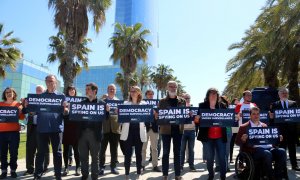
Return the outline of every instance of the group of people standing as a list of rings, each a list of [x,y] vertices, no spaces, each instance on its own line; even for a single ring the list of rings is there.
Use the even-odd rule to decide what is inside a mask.
[[[105,105],[105,121],[70,121],[69,116],[69,103],[63,102],[63,113],[53,112],[29,112],[27,99],[17,102],[17,94],[13,88],[5,88],[0,106],[13,106],[19,108],[19,119],[24,119],[27,113],[26,166],[27,170],[24,175],[33,174],[34,179],[41,179],[44,173],[48,170],[49,160],[49,144],[51,143],[53,155],[55,178],[58,179],[69,174],[69,161],[70,153],[73,149],[76,164],[75,175],[80,176],[82,180],[89,179],[89,156],[91,156],[91,178],[96,179],[105,173],[106,150],[109,142],[110,146],[110,171],[114,174],[120,174],[117,168],[118,158],[118,148],[119,144],[124,155],[125,179],[129,179],[130,167],[134,151],[136,157],[137,179],[142,179],[142,172],[145,168],[148,143],[150,138],[152,170],[156,172],[162,172],[163,179],[167,180],[169,176],[169,161],[171,141],[173,145],[175,180],[183,179],[181,174],[185,160],[185,151],[190,171],[195,171],[194,160],[194,147],[196,138],[203,143],[203,159],[206,163],[208,171],[208,179],[212,180],[215,174],[214,161],[220,172],[220,179],[226,179],[226,174],[228,170],[228,165],[232,160],[233,146],[235,142],[242,147],[248,141],[239,130],[223,127],[198,127],[201,122],[201,117],[199,113],[190,124],[157,124],[158,113],[154,111],[154,119],[151,123],[143,122],[133,122],[119,123],[117,113],[112,113],[110,105]],[[17,170],[18,149],[20,138],[20,128],[19,123],[0,123],[1,171],[0,179],[7,178],[8,164],[11,170],[10,174],[13,179],[17,177],[16,168]],[[158,108],[163,109],[174,107],[190,107],[190,94],[185,94],[181,96],[177,95],[177,84],[174,80],[167,83],[167,96],[159,101]],[[280,145],[285,150],[288,146],[292,169],[300,170],[297,164],[296,157],[297,130],[293,124],[283,124],[280,128],[284,139]],[[94,83],[87,83],[85,89],[86,98],[82,103],[104,103],[109,100],[119,100],[116,96],[116,85],[110,84],[107,88],[107,95],[103,98],[97,98],[98,86]],[[225,97],[221,97],[217,89],[211,88],[207,91],[204,101],[199,104],[199,109],[226,109],[232,107]],[[273,119],[275,109],[297,107],[296,103],[288,100],[288,92],[286,88],[279,90],[280,101],[274,103],[270,110],[270,118]],[[238,124],[243,127],[240,113],[244,110],[252,110],[256,105],[251,102],[251,92],[246,90],[243,94],[244,103],[236,103],[235,111]],[[41,86],[36,87],[36,94],[64,95],[57,91],[57,78],[53,75],[49,75],[45,78],[46,90]],[[129,105],[144,105],[143,94],[139,86],[131,86],[128,99],[124,104]],[[77,96],[76,87],[70,86],[65,93],[68,96]],[[162,170],[158,166],[158,162],[160,150],[160,139],[162,143]],[[154,92],[148,89],[145,94],[145,99],[153,99]],[[8,150],[10,154],[10,163],[7,162]],[[269,173],[268,178],[272,180],[274,174]],[[65,166],[62,173],[62,158]],[[257,158],[266,158],[257,154]],[[259,148],[253,147],[254,152]],[[262,150],[271,150],[267,148]]]

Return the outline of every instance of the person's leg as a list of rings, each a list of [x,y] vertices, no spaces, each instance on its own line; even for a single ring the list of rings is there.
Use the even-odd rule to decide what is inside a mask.
[[[140,139],[139,139],[135,141],[135,147],[136,163],[137,173],[138,175],[141,174],[141,168],[142,164],[141,166],[142,160],[142,153],[143,141],[142,143]]]
[[[172,135],[173,139],[173,145],[174,161],[175,177],[177,176],[177,177],[181,175],[181,165],[180,158],[181,160],[180,154],[181,146],[182,134],[177,133],[173,133]]]
[[[122,142],[123,146],[125,155],[124,159],[125,158],[124,162],[125,170],[125,175],[129,175],[130,168],[130,164],[132,152],[132,145],[130,141],[124,141]]]
[[[149,132],[151,131],[147,132],[146,138],[146,142],[143,143],[142,150],[142,166],[145,166],[146,162],[145,164],[146,158],[146,150],[148,145],[149,137]]]
[[[11,172],[16,172],[17,166],[18,152],[20,140],[20,133],[18,132],[10,132],[10,139],[9,146],[10,160],[10,164],[9,162],[10,166]]]
[[[230,163],[234,162],[233,161],[233,151],[236,137],[237,133],[233,133],[230,141]]]
[[[220,139],[216,139],[215,141],[216,152],[218,157],[220,170],[220,177],[221,179],[225,179],[226,177],[227,168],[226,157],[226,144],[227,143],[223,142],[222,138],[218,138]]]
[[[215,144],[214,140],[209,139],[205,142],[203,142],[203,149],[206,150],[206,161],[207,167],[209,174],[209,178],[213,178],[214,176],[214,172],[213,167],[214,163],[215,149]]]
[[[289,154],[290,161],[292,166],[292,168],[294,168],[298,166],[297,164],[296,151],[296,143],[288,139],[287,141],[287,145]],[[289,137],[287,138],[291,138],[293,137]]]
[[[48,145],[44,148],[46,148],[46,151],[44,157],[44,162],[43,167],[44,165],[44,171],[48,170],[48,168],[50,161],[50,140],[48,140]]]
[[[34,175],[37,176],[41,176],[43,172],[43,165],[45,157],[46,152],[48,147],[49,141],[49,134],[47,133],[37,133],[37,141],[38,143],[37,148],[38,150],[36,155],[35,164],[35,171]]]
[[[116,164],[118,160],[118,145],[120,137],[120,134],[115,133],[111,133],[110,140],[110,144],[111,160],[111,169],[116,168]]]
[[[184,134],[182,136],[181,143],[180,158],[180,164],[182,168],[184,165],[185,159],[185,155],[186,147],[188,136],[188,132],[186,131],[184,131]]]
[[[2,173],[7,173],[8,161],[7,162],[8,150],[8,136],[7,132],[0,132],[0,144],[1,150],[0,148],[1,154],[1,167]]]
[[[110,134],[108,133],[104,133],[101,142],[99,157],[99,165],[100,169],[103,169],[105,164],[105,155],[109,139]]]
[[[157,167],[158,163],[158,149],[157,151],[158,138],[159,134],[154,132],[151,130],[149,131],[150,139],[150,143],[152,148],[151,150],[152,154],[151,152],[152,156],[152,165],[153,167]]]
[[[263,163],[263,168],[264,166],[268,177],[271,178],[273,174],[272,163],[272,153],[268,150],[263,148],[257,147],[259,148],[255,148],[255,150],[253,154],[252,155],[254,156],[252,156],[255,161],[262,161]]]
[[[159,135],[157,147],[158,153],[158,159],[160,157],[161,149],[162,136],[160,133]]]
[[[99,168],[99,157],[100,145],[100,141],[97,141],[97,140],[94,135],[94,132],[91,131],[89,134],[89,141],[90,147],[91,161],[92,159],[91,166],[91,175],[92,179],[96,179],[98,178]]]
[[[71,166],[72,166],[73,160],[73,153],[72,148],[73,150],[72,145],[69,145],[69,149],[68,156],[69,154],[68,159],[68,165]]]
[[[272,156],[275,163],[274,167],[275,177],[281,178],[285,178],[286,174],[286,166],[287,168],[286,161],[287,157],[286,152],[284,149],[280,148],[275,148],[271,150]]]
[[[89,150],[90,146],[88,142],[88,139],[86,130],[82,132],[81,136],[78,141],[78,147],[80,160],[81,166],[81,171],[83,179],[87,178],[89,174]]]
[[[68,168],[69,163],[68,165],[69,158],[69,148],[70,148],[69,144],[63,144],[63,157],[64,161],[65,169],[69,169]]]
[[[62,146],[61,148],[62,142],[62,133],[51,133],[50,135],[50,139],[52,147],[53,156],[54,168],[56,178],[57,178],[61,177],[62,161]]]
[[[80,159],[78,147],[78,143],[75,144],[71,147],[73,147],[74,155],[75,162],[76,164],[76,168],[80,167]]]
[[[171,135],[161,135],[162,137],[163,149],[162,166],[163,172],[163,176],[168,176],[169,164],[169,159],[170,147],[171,139]]]
[[[193,130],[189,132],[188,140],[188,144],[189,160],[189,166],[193,171],[194,167],[194,153],[195,137],[195,131]]]
[[[27,134],[26,145],[26,166],[27,172],[24,173],[28,173],[32,174],[34,171],[34,162],[35,156],[37,149],[37,137],[36,139],[37,134],[36,130],[36,126],[32,125],[33,124],[28,124],[27,127],[27,131],[26,136]]]

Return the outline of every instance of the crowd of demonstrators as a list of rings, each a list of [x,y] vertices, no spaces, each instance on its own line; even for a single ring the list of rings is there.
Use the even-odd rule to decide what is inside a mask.
[[[194,160],[195,138],[203,143],[203,158],[207,167],[209,180],[214,179],[215,171],[220,171],[220,179],[226,179],[226,174],[229,170],[229,163],[234,162],[233,153],[234,143],[240,147],[240,151],[249,152],[255,161],[261,161],[266,168],[265,175],[266,179],[287,179],[286,149],[288,148],[292,170],[299,171],[296,156],[296,145],[298,141],[296,123],[285,123],[278,125],[282,135],[279,147],[270,144],[249,146],[246,131],[248,127],[268,127],[259,120],[260,109],[252,102],[252,93],[248,90],[243,92],[243,102],[239,103],[237,98],[233,99],[231,105],[226,96],[221,96],[216,88],[208,88],[204,101],[199,104],[197,116],[193,119],[190,112],[191,123],[183,124],[158,124],[158,112],[154,108],[154,118],[152,122],[133,122],[119,123],[117,110],[111,111],[107,102],[111,100],[119,100],[116,96],[116,86],[112,84],[108,85],[106,94],[101,98],[97,98],[98,86],[92,82],[85,85],[86,99],[81,103],[105,103],[105,117],[103,121],[72,121],[69,117],[70,104],[66,102],[62,103],[63,112],[28,112],[28,99],[22,99],[18,103],[16,91],[12,88],[6,88],[3,92],[0,107],[18,107],[20,121],[27,115],[26,170],[25,175],[33,174],[35,179],[41,179],[49,165],[49,143],[52,147],[55,178],[59,180],[69,174],[69,160],[73,148],[76,166],[74,174],[84,180],[88,178],[91,170],[91,179],[98,179],[99,175],[104,175],[107,145],[110,144],[110,172],[116,175],[120,174],[117,168],[119,142],[124,156],[125,179],[129,179],[130,168],[133,151],[136,157],[137,179],[142,179],[142,174],[145,169],[147,148],[149,139],[152,164],[152,171],[161,172],[164,180],[169,179],[169,165],[171,141],[173,142],[175,180],[183,180],[182,173],[185,160],[185,152],[188,152],[186,158],[191,172],[196,171]],[[20,126],[18,122],[0,122],[1,173],[0,179],[6,179],[8,166],[10,166],[10,177],[17,178],[16,174],[20,136]],[[207,127],[201,127],[201,109],[212,110],[235,109],[237,128],[215,126]],[[158,109],[166,109],[174,107],[191,107],[191,96],[187,93],[179,96],[177,91],[178,85],[175,81],[168,81],[167,86],[167,96],[159,100]],[[274,121],[274,111],[280,109],[297,108],[296,102],[288,99],[288,92],[287,88],[281,88],[278,93],[280,100],[271,104],[269,113],[270,119],[270,126],[278,126]],[[65,95],[57,91],[57,78],[53,75],[48,75],[45,79],[46,89],[40,85],[36,87],[36,94],[56,96]],[[128,98],[123,104],[127,105],[146,105],[141,89],[137,86],[131,86]],[[160,135],[162,140],[162,170],[158,167],[159,155],[159,139]],[[66,96],[77,96],[75,86],[68,86]],[[250,111],[250,120],[243,123],[242,114],[245,110]],[[145,93],[145,99],[153,99],[154,91],[149,89]],[[63,158],[65,167],[62,174],[62,160]],[[91,155],[91,168],[89,168],[89,159]],[[7,162],[9,152],[11,162]],[[273,171],[272,164],[275,159],[275,165]],[[214,161],[217,165],[214,170]]]

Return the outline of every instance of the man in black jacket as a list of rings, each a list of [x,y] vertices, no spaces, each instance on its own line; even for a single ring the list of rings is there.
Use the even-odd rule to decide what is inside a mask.
[[[283,140],[280,144],[280,147],[285,149],[288,148],[290,160],[292,167],[292,169],[296,171],[300,171],[300,169],[297,164],[296,153],[296,145],[298,141],[297,128],[296,123],[283,123],[278,125],[281,133],[283,136]],[[271,105],[271,109],[270,118],[273,119],[274,117],[274,110],[280,109],[297,108],[297,103],[294,101],[288,100],[289,94],[289,92],[287,88],[281,88],[278,93],[280,100],[276,102]]]
[[[102,122],[97,122],[83,121],[80,123],[79,130],[79,140],[78,145],[80,157],[81,165],[82,180],[86,180],[88,179],[89,171],[89,154],[91,154],[91,160],[92,158],[91,167],[91,174],[92,180],[94,180],[98,179],[99,166],[99,158],[100,144],[102,136]],[[94,83],[90,83],[86,85],[86,93],[87,99],[81,102],[86,103],[96,103],[100,102],[105,103],[105,102],[101,100],[97,101],[97,96],[98,86]],[[108,117],[109,111],[109,107],[106,107],[106,114]]]

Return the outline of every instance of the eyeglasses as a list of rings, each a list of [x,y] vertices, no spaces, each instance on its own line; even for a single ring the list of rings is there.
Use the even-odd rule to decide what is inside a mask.
[[[130,93],[136,93],[138,91],[130,91]]]
[[[12,94],[12,92],[5,92],[5,94]]]

